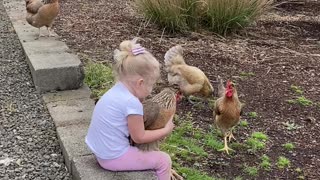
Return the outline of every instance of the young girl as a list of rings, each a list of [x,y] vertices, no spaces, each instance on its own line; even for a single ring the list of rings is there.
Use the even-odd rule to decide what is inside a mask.
[[[156,130],[144,130],[143,107],[141,100],[150,94],[156,81],[160,75],[160,66],[158,61],[148,52],[144,48],[132,41],[123,41],[120,45],[119,50],[115,50],[114,58],[116,62],[114,69],[115,74],[118,81],[111,89],[107,91],[97,103],[94,110],[91,123],[85,140],[87,145],[95,155],[100,165],[105,169],[113,171],[120,171],[143,170],[154,169],[159,180],[169,180],[171,173],[171,160],[169,155],[160,151],[155,151],[147,152],[139,151],[136,147],[130,146],[128,138],[129,134],[135,143],[149,143],[163,138],[173,130],[174,125],[171,118],[164,128]]]

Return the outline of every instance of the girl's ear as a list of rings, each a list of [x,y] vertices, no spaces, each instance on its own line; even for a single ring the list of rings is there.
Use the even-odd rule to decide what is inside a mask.
[[[139,78],[137,82],[139,86],[143,86],[141,85],[145,82],[144,81],[141,77],[140,80]]]

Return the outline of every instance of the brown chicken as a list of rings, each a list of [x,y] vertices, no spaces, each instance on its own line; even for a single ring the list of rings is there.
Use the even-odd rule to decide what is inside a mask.
[[[220,150],[222,151],[226,151],[228,155],[229,154],[229,150],[233,150],[227,146],[227,137],[230,142],[231,138],[235,139],[232,133],[232,128],[236,125],[237,125],[240,119],[241,112],[241,104],[238,98],[237,90],[236,89],[232,83],[233,82],[227,81],[226,88],[223,85],[222,79],[219,78],[220,83],[218,89],[219,98],[216,100],[214,108],[214,114],[216,126],[221,129],[222,132],[224,137],[224,148]]]
[[[39,35],[37,39],[41,36],[40,29],[41,27],[46,26],[48,31],[48,36],[54,36],[51,32],[52,25],[54,20],[57,16],[59,12],[59,5],[58,0],[47,0],[47,3],[45,4],[40,0],[25,0],[26,4],[27,15],[26,19],[29,24],[35,27],[39,28]]]
[[[204,97],[208,97],[212,95],[213,91],[213,88],[209,80],[206,76],[203,71],[196,67],[192,66],[186,64],[183,57],[183,51],[182,46],[178,45],[169,49],[166,53],[164,57],[166,72],[167,70],[169,84],[175,84],[179,85],[181,91],[185,96],[194,95]]]
[[[143,102],[144,112],[144,121],[145,129],[148,130],[152,130],[159,129],[165,127],[166,123],[172,118],[176,111],[176,104],[178,100],[179,102],[180,97],[180,93],[175,89],[171,87],[169,87],[164,89],[159,93],[154,96],[154,97]],[[157,151],[159,150],[159,146],[160,140],[149,143],[143,144],[135,144],[131,138],[131,143],[138,148],[143,151]],[[172,175],[171,174],[171,179],[176,180],[182,180],[183,178],[179,175],[172,169],[171,171]]]

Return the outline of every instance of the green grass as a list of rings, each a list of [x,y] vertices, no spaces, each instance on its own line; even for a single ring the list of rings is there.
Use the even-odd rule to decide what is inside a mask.
[[[266,144],[265,144],[268,139],[268,136],[261,132],[253,132],[251,136],[252,137],[249,137],[246,141],[246,142],[248,149],[249,152],[253,152],[254,153],[260,150],[262,150],[264,149]]]
[[[299,95],[302,95],[303,93],[303,91],[301,87],[293,85],[291,85],[290,88],[293,92]]]
[[[216,178],[208,176],[208,175],[203,172],[200,171],[192,168],[182,167],[177,169],[179,170],[178,171],[184,176],[182,177],[186,177],[187,180],[217,180]]]
[[[286,100],[286,102],[288,102],[290,104],[298,104],[302,106],[309,107],[307,106],[312,106],[313,104],[313,102],[305,97],[304,96],[300,96],[295,99]]]
[[[220,140],[218,140],[217,136],[212,133],[208,133],[210,134],[205,135],[205,140],[204,138],[205,144],[205,145],[218,151],[219,150],[223,148],[224,146],[223,142]]]
[[[248,116],[252,118],[257,118],[258,116],[257,112],[250,112],[249,111]]]
[[[252,176],[257,176],[258,175],[258,171],[259,169],[257,167],[253,166],[248,166],[246,164],[243,171],[249,175]]]
[[[223,142],[216,139],[218,138],[217,131],[213,130],[209,133],[207,133],[202,129],[195,126],[192,121],[192,114],[188,113],[182,116],[175,115],[174,121],[177,125],[175,129],[160,145],[160,149],[166,152],[171,156],[173,164],[173,168],[176,169],[179,174],[184,176],[187,180],[200,179],[216,179],[212,177],[209,177],[206,173],[201,171],[201,164],[200,163],[208,157],[208,153],[204,149],[204,147],[210,148],[217,149],[223,148]],[[184,162],[188,164],[193,164],[193,167],[182,167],[178,162]]]
[[[295,147],[296,146],[292,143],[286,143],[282,145],[287,151],[292,151]]]
[[[233,180],[242,180],[244,179],[240,176],[236,176]]]
[[[179,31],[189,31],[187,30],[197,31],[204,28],[225,36],[229,32],[243,28],[252,22],[256,19],[271,6],[271,0],[214,0],[216,1],[208,0],[202,0],[204,1],[195,0],[135,0],[139,12],[144,15],[146,19],[151,21],[160,26],[160,27],[172,32]]]
[[[270,159],[267,155],[263,155],[261,158],[262,162],[260,163],[260,167],[265,170],[270,170],[271,168],[271,164]]]
[[[99,98],[109,89],[113,86],[114,82],[114,77],[112,72],[112,68],[109,66],[98,63],[93,63],[89,62],[85,67],[85,78],[84,80],[85,82],[90,88],[91,89],[94,96]]]
[[[268,140],[268,136],[265,134],[261,132],[253,132],[251,136],[254,138],[256,138],[256,139],[265,141]]]
[[[281,169],[285,168],[290,167],[290,160],[283,156],[281,156],[278,158],[277,165],[279,169]]]

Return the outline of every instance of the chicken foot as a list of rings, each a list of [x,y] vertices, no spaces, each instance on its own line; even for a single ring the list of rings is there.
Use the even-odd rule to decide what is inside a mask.
[[[184,178],[178,174],[175,170],[171,169],[171,178],[169,179],[174,180],[184,180]]]
[[[229,143],[231,140],[232,139],[236,140],[234,136],[233,135],[232,131],[230,129],[230,132],[226,135],[228,138]]]
[[[233,152],[233,149],[229,148],[227,144],[227,139],[228,135],[225,135],[224,138],[224,148],[223,148],[217,151],[226,151],[227,153],[228,154],[229,154],[229,150],[232,150]]]
[[[34,39],[36,40],[40,38],[40,37],[44,37],[43,33],[42,35],[41,32],[41,28],[37,28],[39,29],[39,34],[37,38]]]
[[[55,37],[55,35],[51,33],[53,32],[49,31],[51,30],[51,27],[47,27],[48,33],[48,37]]]

